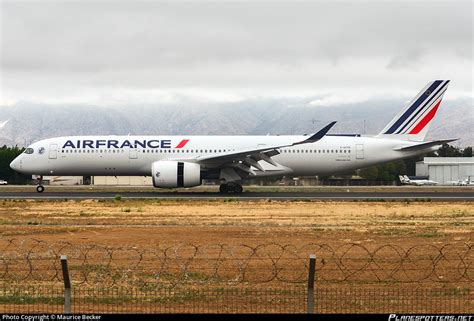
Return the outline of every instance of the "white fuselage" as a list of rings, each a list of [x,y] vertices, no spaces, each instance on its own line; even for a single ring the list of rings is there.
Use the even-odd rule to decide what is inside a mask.
[[[417,186],[432,185],[436,185],[439,183],[431,180],[411,180],[410,178],[410,180],[406,182],[402,182],[402,184],[413,185]]]
[[[150,176],[152,163],[161,160],[177,160],[187,162],[199,162],[200,158],[245,150],[264,148],[268,146],[291,144],[296,141],[304,139],[308,136],[72,136],[41,140],[28,147],[32,149],[31,154],[23,153],[12,162],[11,167],[24,174],[41,175],[87,176],[92,175],[103,176],[118,175],[137,176]],[[365,167],[375,164],[400,159],[435,150],[433,147],[422,150],[410,151],[398,151],[393,149],[415,143],[404,140],[370,137],[336,135],[324,137],[318,141],[279,149],[280,154],[271,157],[279,166],[274,166],[262,160],[258,162],[266,171],[256,171],[257,176],[276,176],[287,175],[292,176],[327,175]],[[201,164],[201,170],[204,174],[212,172],[213,164]]]

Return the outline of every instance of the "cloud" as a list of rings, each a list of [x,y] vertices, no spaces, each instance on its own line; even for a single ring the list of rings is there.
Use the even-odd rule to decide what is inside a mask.
[[[327,107],[344,105],[349,104],[354,104],[359,103],[366,102],[370,100],[369,96],[366,95],[362,96],[355,96],[333,95],[329,95],[331,96],[327,96],[313,100],[309,103],[309,105],[314,106],[325,106]]]
[[[239,100],[242,95],[294,95],[304,92],[309,94],[348,91],[355,87],[373,91],[414,91],[432,78],[451,77],[457,91],[472,92],[472,2],[466,2],[337,2],[327,1],[290,3],[280,2],[106,2],[101,1],[69,2],[1,2],[2,25],[0,61],[3,99],[90,100],[94,102],[172,100],[179,95],[198,99]]]

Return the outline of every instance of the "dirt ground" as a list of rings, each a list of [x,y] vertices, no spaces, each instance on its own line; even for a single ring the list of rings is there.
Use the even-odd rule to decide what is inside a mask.
[[[61,270],[56,257],[35,257],[27,262],[23,256],[48,251],[46,244],[70,244],[74,247],[98,246],[74,257],[74,250],[68,253],[74,287],[82,291],[81,286],[99,284],[106,289],[111,286],[121,284],[112,278],[120,270],[120,282],[127,282],[135,289],[142,289],[149,277],[156,278],[157,272],[162,276],[182,278],[184,269],[190,281],[199,283],[217,275],[226,280],[238,280],[229,285],[229,294],[207,295],[222,300],[208,307],[201,297],[180,298],[179,293],[164,298],[170,301],[171,311],[181,311],[183,304],[192,304],[194,310],[202,305],[203,311],[220,311],[224,303],[246,301],[238,307],[251,309],[253,302],[238,291],[245,290],[245,284],[256,284],[264,301],[255,303],[260,311],[273,300],[270,296],[280,297],[293,285],[288,281],[299,280],[303,290],[306,283],[308,255],[306,245],[312,244],[311,251],[317,248],[316,278],[319,285],[334,293],[320,296],[317,302],[326,302],[328,311],[340,311],[331,308],[342,302],[343,294],[334,296],[340,287],[371,291],[358,294],[364,301],[383,308],[383,302],[374,302],[387,296],[372,294],[375,286],[398,291],[412,290],[421,284],[424,289],[441,288],[449,292],[441,297],[435,295],[436,302],[463,304],[464,311],[471,311],[470,301],[463,298],[471,294],[473,265],[474,207],[470,202],[346,202],[322,201],[249,201],[219,200],[210,201],[156,200],[0,201],[0,250],[15,259],[0,260],[0,271],[6,283],[8,278],[20,280],[9,288],[17,289],[17,285],[61,284]],[[6,291],[0,311],[18,311],[19,296]],[[105,304],[118,302],[116,297],[82,305],[77,302],[77,311],[87,311],[88,304],[96,311]],[[289,296],[288,306],[304,311],[304,295]],[[218,254],[222,244],[237,250],[224,261]],[[270,285],[265,280],[279,280],[283,282],[272,286],[279,290],[275,293],[261,290]],[[281,248],[275,245],[289,245],[300,251],[295,257],[290,250],[281,255]],[[192,262],[188,260],[194,246],[210,250],[195,255]],[[149,304],[138,300],[137,311],[148,311]],[[152,253],[145,249],[161,249],[168,246],[176,248],[165,253],[159,250]],[[115,248],[111,261],[107,261],[107,248]],[[48,302],[47,291],[34,300]],[[443,307],[440,311],[461,311],[456,306],[451,309]],[[342,307],[352,307],[353,296]],[[425,308],[430,300],[415,304]],[[27,312],[24,301],[19,309]],[[162,305],[152,304],[153,308],[163,309]],[[40,308],[33,303],[31,312]],[[253,250],[255,255],[249,260],[249,255]],[[439,311],[433,307],[425,311]],[[397,300],[406,298],[397,294]],[[48,310],[55,306],[47,303]],[[392,301],[390,311],[394,311]],[[323,305],[319,310],[326,311]]]
[[[434,244],[463,242],[471,242],[474,235],[474,208],[470,202],[392,202],[272,201],[231,201],[227,200],[205,201],[165,201],[137,200],[113,201],[86,200],[82,201],[1,201],[0,206],[0,231],[3,237],[33,238],[51,242],[64,241],[79,244],[95,244],[115,246],[188,243],[207,244],[260,244],[265,243],[296,244],[316,242],[320,243],[363,242],[367,244],[396,244],[400,246],[410,246],[421,242]]]

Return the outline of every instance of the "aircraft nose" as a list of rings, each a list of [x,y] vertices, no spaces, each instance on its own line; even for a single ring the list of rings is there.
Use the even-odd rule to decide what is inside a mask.
[[[20,166],[20,162],[19,157],[15,158],[10,164],[10,168],[16,171],[20,171],[21,167]]]

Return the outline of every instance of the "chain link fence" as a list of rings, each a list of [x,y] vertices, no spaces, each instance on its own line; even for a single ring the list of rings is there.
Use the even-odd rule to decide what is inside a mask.
[[[294,285],[286,288],[236,287],[188,287],[164,288],[143,290],[121,287],[104,288],[100,287],[87,288],[81,287],[73,287],[71,313],[307,313],[307,287]],[[377,288],[325,288],[316,287],[314,299],[314,313],[456,313],[474,313],[474,296],[470,290],[464,289]],[[0,313],[64,313],[64,288],[56,286],[41,286],[33,287],[16,286],[8,288],[3,287],[0,291]]]

